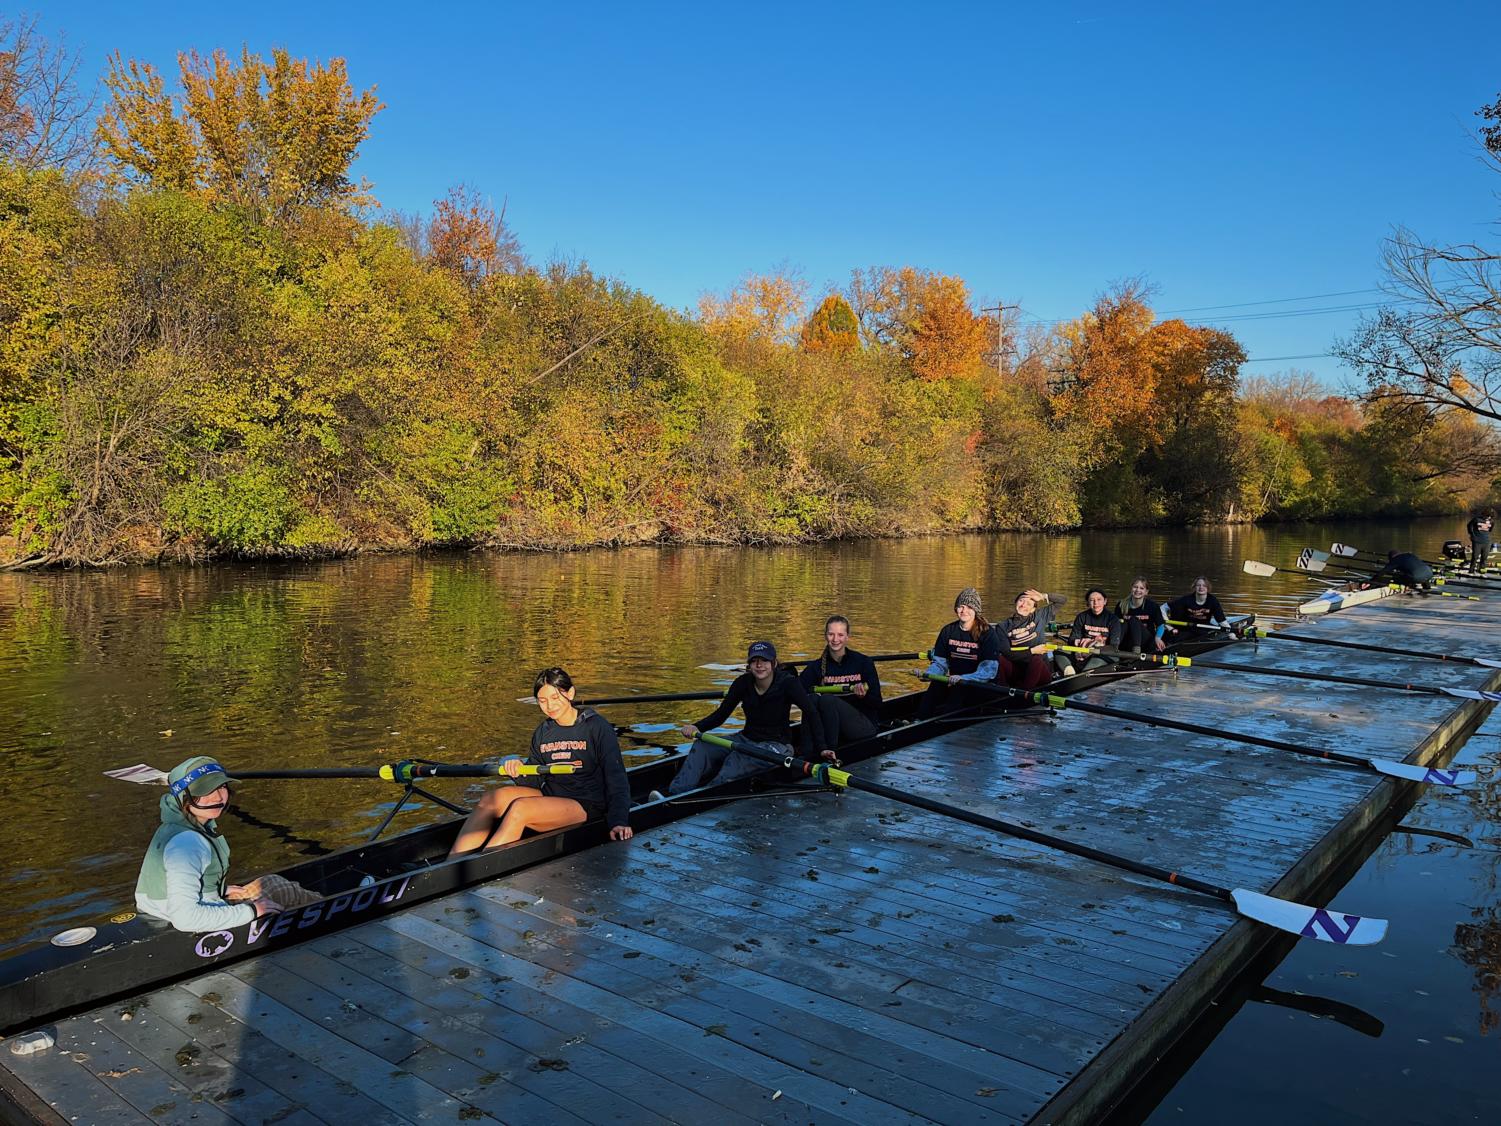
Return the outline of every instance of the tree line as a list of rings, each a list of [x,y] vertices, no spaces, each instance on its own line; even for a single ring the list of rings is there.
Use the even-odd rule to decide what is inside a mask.
[[[423,216],[390,214],[349,170],[382,107],[375,91],[352,88],[343,61],[183,54],[173,82],[146,63],[113,57],[98,107],[78,95],[69,59],[23,22],[0,26],[0,492],[0,563],[23,566],[467,545],[557,547],[654,542],[757,543],[969,529],[1049,529],[1455,511],[1488,494],[1501,457],[1494,434],[1465,413],[1413,410],[1413,392],[1394,387],[1367,404],[1328,394],[1305,375],[1243,382],[1244,348],[1224,330],[1157,318],[1141,283],[1119,283],[1065,324],[1031,328],[980,310],[964,279],[906,266],[854,269],[845,285],[814,293],[790,271],[752,276],[684,313],[576,262],[530,263],[510,226],[477,189],[453,187]]]

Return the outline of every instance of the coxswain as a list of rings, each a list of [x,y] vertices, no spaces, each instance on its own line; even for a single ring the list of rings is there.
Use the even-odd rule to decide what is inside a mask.
[[[1412,552],[1388,551],[1388,559],[1386,565],[1361,584],[1361,589],[1393,584],[1427,591],[1434,581],[1433,567]]]
[[[266,876],[242,886],[227,884],[231,848],[216,823],[229,807],[231,779],[224,767],[210,756],[194,756],[177,765],[167,776],[168,791],[159,802],[160,823],[145,854],[134,895],[139,914],[169,923],[180,932],[224,931],[281,910],[316,902],[320,896],[281,876]]]
[[[1017,595],[1014,601],[1014,614],[996,625],[1000,642],[997,682],[1029,691],[1039,688],[1051,680],[1053,669],[1048,657],[1048,632],[1056,612],[1067,602],[1064,597],[1028,588]]]
[[[1164,635],[1167,628],[1158,603],[1149,596],[1149,585],[1145,577],[1137,576],[1132,582],[1129,595],[1117,603],[1115,611],[1122,624],[1121,648],[1139,653],[1145,651],[1163,651],[1166,646]]]
[[[1168,626],[1168,634],[1173,635],[1197,627],[1201,629],[1212,627],[1229,628],[1228,620],[1217,598],[1213,595],[1211,584],[1207,577],[1202,575],[1195,578],[1190,592],[1171,601],[1163,609],[1164,624]]]
[[[814,701],[829,748],[835,750],[850,743],[874,736],[880,726],[881,688],[874,662],[867,656],[848,647],[850,624],[846,617],[836,614],[827,619],[825,627],[826,645],[821,656],[803,667],[799,679]],[[812,725],[803,725],[804,752],[812,750]],[[849,694],[815,693],[818,687],[844,689]]]
[[[943,712],[986,702],[983,690],[969,688],[962,682],[986,682],[994,680],[997,673],[1000,643],[997,633],[983,615],[981,595],[974,587],[966,587],[956,596],[954,607],[956,618],[941,629],[931,651],[931,663],[925,671],[926,675],[943,675],[950,678],[950,683],[930,682],[919,708],[919,718],[928,718]]]
[[[781,759],[793,753],[790,711],[795,706],[802,711],[802,723],[810,731],[808,747],[830,761],[836,756],[826,739],[818,708],[812,695],[798,678],[779,666],[775,647],[768,641],[756,641],[748,647],[746,671],[734,679],[718,707],[704,718],[679,728],[684,736],[694,741],[688,756],[666,791],[671,796],[712,783],[726,783],[768,767],[766,760],[738,749],[726,748],[704,741],[700,735],[719,726],[740,706],[745,720],[744,728],[729,738],[737,746],[747,745]],[[660,792],[653,791],[653,800],[660,800]]]
[[[1122,623],[1115,613],[1109,609],[1107,596],[1101,588],[1091,588],[1086,595],[1086,608],[1077,615],[1065,636],[1071,646],[1099,650],[1104,648],[1117,649],[1121,645]],[[1085,654],[1066,652],[1060,649],[1053,653],[1060,675],[1067,676],[1089,671],[1111,663],[1106,657],[1097,653]]]
[[[533,693],[546,719],[534,730],[527,762],[540,766],[570,764],[576,769],[570,774],[521,776],[522,758],[509,757],[499,767],[516,785],[496,787],[483,797],[461,826],[449,857],[517,842],[525,831],[541,832],[575,826],[601,816],[609,827],[610,840],[628,841],[634,833],[629,823],[630,788],[614,726],[594,709],[574,706],[575,687],[566,669],[551,667],[536,676]]]

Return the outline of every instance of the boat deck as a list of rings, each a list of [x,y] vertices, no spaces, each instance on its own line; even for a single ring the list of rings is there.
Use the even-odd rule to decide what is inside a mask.
[[[420,1121],[853,1123],[1087,1121],[1114,1103],[1276,933],[1239,918],[1218,901],[860,793],[750,798],[478,888],[58,1022],[56,1048],[25,1057],[0,1052],[0,1079],[16,1103],[42,1121],[403,1123]],[[855,773],[1228,885],[1321,904],[1332,878],[1365,855],[1413,788],[1355,768],[1063,710],[1056,718],[1001,718],[863,763]],[[1195,669],[1154,672],[1089,691],[1082,699],[1350,753],[1443,764],[1489,703]],[[1501,603],[1402,598],[1299,627],[1307,636],[1501,655],[1482,640],[1501,623]],[[1210,659],[1473,687],[1497,687],[1501,676],[1480,668],[1272,641],[1217,651]]]

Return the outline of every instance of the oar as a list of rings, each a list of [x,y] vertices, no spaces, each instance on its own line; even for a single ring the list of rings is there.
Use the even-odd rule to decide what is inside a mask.
[[[931,660],[931,651],[923,651],[869,655],[868,659],[874,662],[925,660]],[[701,664],[698,668],[711,671],[734,672],[745,672],[745,664],[709,663]],[[783,663],[793,665],[805,665],[818,658],[791,658]]]
[[[842,769],[789,755],[782,757],[762,749],[706,734],[700,738],[772,763],[797,768],[821,784],[862,791],[1020,839],[1207,895],[1230,905],[1241,915],[1292,934],[1345,945],[1370,945],[1381,941],[1387,931],[1387,921],[1312,907],[1244,889],[1227,889],[1191,876],[1092,847],[855,776]]]
[[[1304,555],[1323,556],[1326,562],[1333,562],[1334,566],[1350,574],[1366,576],[1375,575],[1381,568],[1375,563],[1364,560],[1340,561],[1312,549],[1305,548],[1298,558],[1303,559]],[[1436,567],[1435,577],[1433,581],[1435,585],[1453,586],[1494,591],[1497,587],[1488,582],[1467,580],[1453,577],[1457,572],[1447,568]]]
[[[1330,581],[1313,570],[1303,570],[1296,568],[1281,568],[1257,561],[1248,560],[1243,563],[1243,570],[1247,573],[1263,577],[1267,577],[1279,571],[1286,573],[1295,573],[1317,578],[1323,581]],[[1465,600],[1482,601],[1478,596],[1458,594],[1439,590],[1428,590],[1423,593],[1445,597]]]
[[[1435,695],[1441,694],[1468,700],[1495,702],[1501,702],[1501,692],[1384,680],[1327,673],[1317,673],[1266,666],[1236,664],[1213,661],[1200,657],[1190,660],[1166,654],[1160,662],[1166,665],[1185,665],[1192,663],[1198,667],[1256,675],[1282,677],[1319,682],[1337,683]]]
[[[1457,787],[1470,785],[1478,778],[1474,772],[1440,770],[1381,759],[1374,759],[1315,748],[1280,740],[1246,734],[1079,700],[1073,696],[1065,698],[1042,692],[1028,692],[989,682],[985,686],[994,691],[1058,709],[1067,709],[1236,742],[1316,758],[1369,770],[1410,781]]]
[[[1339,543],[1333,543],[1330,550],[1333,555],[1349,558],[1364,556],[1371,558],[1358,560],[1362,562],[1374,561],[1384,563],[1386,558],[1380,553],[1367,551]],[[1422,560],[1437,569],[1456,572],[1462,569],[1458,560],[1438,560],[1424,559]],[[1485,570],[1491,574],[1482,574],[1478,577],[1501,578],[1501,571],[1494,567],[1488,566]]]
[[[1252,628],[1245,636],[1250,640],[1281,640],[1417,658],[1444,661],[1494,669],[1501,668],[1501,661],[1469,656],[1408,650],[1371,644],[1301,636],[1279,631]]]
[[[575,701],[576,706],[599,706],[612,704],[669,702],[699,700],[719,700],[725,695],[723,689],[713,689],[688,692],[657,694],[642,694],[599,698]],[[537,702],[535,696],[518,697],[516,702],[520,703],[533,704]]]
[[[404,760],[397,763],[368,767],[298,768],[263,770],[228,770],[232,780],[263,779],[367,779],[406,783],[419,778],[448,777],[492,777],[506,773],[498,766],[479,764],[443,764]],[[149,785],[166,785],[169,774],[146,764],[137,765],[105,771],[106,776],[124,781]],[[549,775],[572,774],[577,769],[570,764],[542,765],[522,764],[519,772],[524,775]]]
[[[1313,559],[1309,567],[1295,567],[1291,568],[1277,567],[1266,563],[1253,560],[1246,560],[1243,564],[1243,572],[1261,577],[1269,577],[1277,572],[1297,574],[1324,579],[1323,573],[1326,564]]]

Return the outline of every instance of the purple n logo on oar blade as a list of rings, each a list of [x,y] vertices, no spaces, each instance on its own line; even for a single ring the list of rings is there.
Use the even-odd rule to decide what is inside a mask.
[[[1343,929],[1331,914],[1322,907],[1314,910],[1311,918],[1300,933],[1306,937],[1320,937],[1316,932],[1315,928],[1323,929],[1326,940],[1341,944],[1347,944],[1362,920],[1361,916],[1342,915],[1345,925]]]

